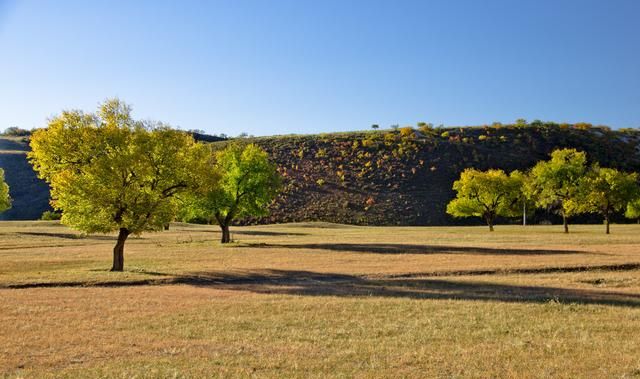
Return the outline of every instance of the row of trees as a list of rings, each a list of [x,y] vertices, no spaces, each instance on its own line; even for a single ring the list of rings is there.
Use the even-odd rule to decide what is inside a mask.
[[[62,223],[86,233],[118,232],[117,242],[113,250],[112,271],[122,271],[124,267],[124,246],[128,237],[145,231],[160,230],[177,216],[180,210],[187,209],[192,213],[213,215],[222,228],[222,243],[230,242],[229,225],[238,216],[264,213],[281,185],[275,166],[269,162],[267,154],[255,145],[231,145],[221,151],[213,151],[211,145],[197,143],[190,134],[173,129],[161,123],[134,120],[131,116],[131,107],[114,98],[101,105],[97,113],[86,114],[80,111],[66,111],[49,121],[48,127],[34,132],[31,138],[31,151],[27,157],[40,177],[51,185],[51,205],[62,214]]]
[[[483,217],[492,232],[496,216],[515,217],[537,208],[549,209],[556,212],[562,217],[565,233],[569,232],[568,221],[570,217],[585,213],[598,213],[603,217],[606,228],[606,234],[610,234],[610,220],[613,214],[624,211],[628,218],[640,218],[640,190],[637,173],[628,173],[609,168],[604,168],[596,163],[588,166],[586,153],[572,149],[560,149],[552,152],[550,160],[538,162],[527,174],[516,170],[508,174],[501,170],[480,171],[473,169],[466,169],[452,186],[458,196],[447,205],[447,212],[455,217]]]

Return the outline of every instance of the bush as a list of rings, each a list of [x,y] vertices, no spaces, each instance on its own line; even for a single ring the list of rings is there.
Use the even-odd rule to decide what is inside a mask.
[[[375,143],[376,142],[371,139],[365,139],[361,141],[362,146],[366,148],[368,148],[374,146]]]
[[[62,215],[61,213],[53,211],[45,211],[41,216],[41,220],[45,220],[49,221],[54,220],[60,220]]]
[[[394,133],[390,132],[384,135],[385,144],[391,146],[389,145],[395,144],[396,140],[396,136]]]
[[[592,124],[583,122],[578,122],[580,123],[575,123],[573,127],[578,130],[588,130],[592,128]]]
[[[400,129],[400,135],[404,138],[408,138],[416,136],[412,127],[404,127]]]
[[[208,225],[212,224],[212,220],[206,217],[199,215],[198,216],[190,215],[191,216],[187,216],[183,217],[181,221],[187,223],[193,224]]]
[[[524,119],[520,118],[515,121],[515,125],[514,126],[518,128],[524,128],[528,126],[526,119]]]

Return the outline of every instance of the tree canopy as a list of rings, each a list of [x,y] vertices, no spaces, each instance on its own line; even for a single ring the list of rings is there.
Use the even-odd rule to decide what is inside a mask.
[[[613,213],[622,211],[626,209],[630,203],[633,210],[634,205],[633,201],[637,199],[640,191],[637,184],[638,176],[636,173],[625,173],[612,168],[602,168],[596,165],[581,183],[581,189],[584,193],[585,207],[586,210],[594,213],[598,213],[603,216],[606,227],[606,233],[610,234],[610,218]]]
[[[229,228],[234,219],[247,216],[259,216],[268,214],[268,206],[274,199],[281,186],[281,179],[274,164],[270,162],[268,155],[263,149],[254,144],[232,143],[224,149],[214,153],[214,164],[201,182],[203,183],[188,203],[188,211],[192,217],[200,217],[215,220],[221,228],[222,234],[221,242],[226,243],[230,242]],[[220,175],[217,180],[212,180],[213,175]]]
[[[10,196],[8,184],[5,182],[4,171],[1,167],[0,169],[0,212],[3,212],[11,208],[12,201]]]
[[[586,154],[575,149],[560,149],[552,152],[550,160],[538,162],[531,170],[529,183],[526,187],[529,194],[540,208],[554,208],[562,217],[565,232],[568,232],[568,217],[584,212],[580,198],[582,193],[579,189],[581,181],[588,171]]]
[[[628,203],[625,214],[625,217],[633,219],[639,219],[640,217],[640,197],[637,198]]]
[[[503,170],[495,170],[481,171],[474,169],[467,169],[460,174],[460,179],[454,182],[453,188],[457,193],[457,197],[447,205],[447,213],[455,217],[467,217],[474,216],[484,218],[491,232],[495,229],[493,227],[496,216],[503,216],[510,217],[517,216],[520,212],[522,177],[518,172],[507,175]]]
[[[51,185],[52,207],[63,212],[61,222],[86,233],[118,231],[118,241],[114,249],[113,271],[122,271],[124,264],[124,243],[129,235],[158,229],[173,219],[176,209],[174,196],[193,185],[206,151],[186,133],[171,129],[164,124],[138,121],[131,118],[131,107],[114,98],[102,104],[96,114],[86,114],[81,111],[66,111],[50,120],[47,128],[38,130],[32,135],[29,159],[40,178],[44,179]]]

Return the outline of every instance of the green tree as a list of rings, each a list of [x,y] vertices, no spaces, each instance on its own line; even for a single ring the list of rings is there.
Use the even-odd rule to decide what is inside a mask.
[[[212,180],[211,175],[205,175],[199,188],[193,195],[191,200],[186,201],[187,212],[191,218],[200,219],[214,219],[220,227],[222,232],[221,243],[227,243],[231,241],[229,228],[236,218],[250,216],[259,216],[268,214],[268,206],[274,199],[281,186],[281,179],[274,164],[270,162],[268,155],[263,149],[254,144],[245,145],[238,143],[233,143],[222,150],[215,152],[215,162],[211,172],[221,174],[217,180]]]
[[[640,190],[637,183],[639,176],[635,173],[626,173],[610,168],[601,168],[596,165],[590,173],[583,179],[581,187],[585,194],[584,197],[587,210],[594,213],[598,213],[603,216],[606,228],[606,234],[610,234],[610,219],[613,213],[625,210],[631,202],[638,198]]]
[[[508,175],[502,170],[495,170],[481,171],[474,169],[467,169],[460,174],[460,179],[454,182],[453,189],[457,192],[457,196],[447,206],[447,213],[455,217],[467,217],[474,216],[483,218],[489,227],[490,232],[494,230],[494,223],[497,216],[514,217],[520,213],[519,201],[521,194],[522,179],[519,174]]]
[[[562,217],[565,234],[569,232],[568,225],[569,217],[585,212],[581,198],[580,184],[587,173],[586,154],[573,149],[560,149],[552,152],[550,160],[538,162],[532,169],[530,173],[530,181],[527,192],[534,199],[539,207],[546,208],[553,207]]]
[[[130,107],[114,98],[101,105],[97,114],[86,114],[80,111],[66,111],[51,120],[47,128],[35,131],[31,139],[31,151],[28,157],[38,175],[50,184],[53,208],[62,212],[62,223],[86,233],[101,233],[118,232],[117,242],[113,250],[113,260],[112,271],[122,271],[124,267],[124,246],[128,236],[150,230],[159,230],[174,217],[176,209],[175,196],[195,183],[199,165],[206,153],[205,149],[194,141],[192,136],[184,132],[171,129],[163,124],[137,121],[131,118]]]
[[[625,214],[626,217],[632,219],[640,219],[640,196],[628,203]]]
[[[3,212],[11,208],[12,199],[11,199],[9,191],[9,185],[5,182],[4,171],[1,167],[0,169],[0,212]]]

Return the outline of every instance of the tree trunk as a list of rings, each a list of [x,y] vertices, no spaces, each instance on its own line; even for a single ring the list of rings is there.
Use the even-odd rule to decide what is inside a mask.
[[[609,217],[607,214],[605,217],[606,233],[606,234],[610,234],[610,222]]]
[[[222,232],[221,243],[227,243],[231,242],[230,236],[229,225],[227,224],[220,224],[221,230]]]
[[[494,219],[492,217],[488,216],[486,218],[487,225],[489,226],[489,231],[492,232],[494,231]]]
[[[170,223],[166,223],[165,225],[164,223],[164,227],[163,225],[165,231],[169,230],[170,228]]]
[[[126,228],[120,228],[116,244],[113,250],[113,265],[110,271],[116,271],[120,272],[123,271],[124,265],[124,246],[127,238],[130,233]]]
[[[563,219],[564,233],[569,233],[568,222],[568,220],[565,214],[562,215]]]

